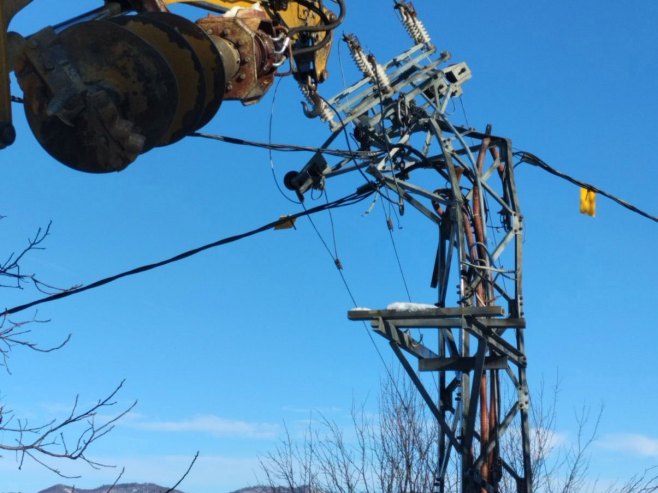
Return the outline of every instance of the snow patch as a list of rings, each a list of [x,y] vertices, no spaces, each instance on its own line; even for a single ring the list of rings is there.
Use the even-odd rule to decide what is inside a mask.
[[[387,308],[388,310],[409,311],[424,311],[430,309],[436,309],[437,307],[431,304],[416,303],[406,302],[395,302],[388,305]]]

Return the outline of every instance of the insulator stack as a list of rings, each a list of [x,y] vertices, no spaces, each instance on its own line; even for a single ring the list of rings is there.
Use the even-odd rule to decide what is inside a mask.
[[[366,55],[357,37],[352,34],[348,35],[344,35],[343,39],[347,45],[351,55],[356,65],[365,77],[369,78],[375,86],[377,86],[382,93],[387,94],[392,91],[390,81],[383,67],[377,63],[373,54]]]
[[[347,45],[351,55],[357,67],[362,73],[366,77],[373,79],[375,78],[375,73],[372,66],[363,50],[357,37],[352,34],[344,35],[343,39]]]
[[[405,29],[416,44],[431,44],[431,39],[423,23],[418,17],[414,7],[410,2],[398,2],[395,7],[400,14],[401,21]]]
[[[380,91],[385,94],[389,94],[393,92],[392,86],[390,80],[383,67],[383,66],[378,63],[374,55],[371,54],[367,57],[373,71],[373,76],[371,77],[373,81]]]

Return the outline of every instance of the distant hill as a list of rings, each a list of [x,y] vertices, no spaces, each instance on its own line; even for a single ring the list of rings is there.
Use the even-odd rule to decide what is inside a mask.
[[[145,484],[131,483],[124,484],[118,484],[112,487],[111,493],[165,493],[169,488],[150,483]],[[93,489],[81,489],[59,484],[38,492],[40,493],[106,493],[109,489],[111,485],[106,485]],[[184,493],[174,489],[172,493]]]
[[[143,484],[133,483],[127,483],[125,484],[118,484],[112,487],[111,493],[165,493],[169,488],[150,483]],[[286,487],[275,487],[259,485],[248,487],[233,491],[232,493],[324,493],[320,491],[313,490],[308,487],[304,486],[296,488],[292,491]],[[43,490],[37,493],[106,493],[111,485],[106,485],[93,489],[81,489],[59,484]],[[173,490],[172,493],[184,493],[178,490]]]

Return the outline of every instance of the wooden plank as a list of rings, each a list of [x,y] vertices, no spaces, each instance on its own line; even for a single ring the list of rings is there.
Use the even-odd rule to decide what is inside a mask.
[[[445,357],[441,358],[430,358],[419,360],[419,371],[463,371],[461,372],[472,371],[475,367],[475,357]],[[485,370],[492,369],[503,369],[507,367],[507,358],[503,356],[490,356],[485,358],[484,367]]]
[[[358,308],[347,311],[349,320],[367,320],[379,318],[393,318],[397,319],[420,318],[443,318],[469,316],[484,317],[492,317],[504,315],[504,308],[499,306],[489,306],[485,307],[466,307],[444,308],[435,308],[400,310],[393,310],[387,309],[379,310]]]
[[[457,318],[423,318],[405,319],[389,318],[386,320],[398,327],[411,328],[460,328],[462,325],[467,326],[473,325],[473,321],[477,320],[478,324],[492,329],[503,328],[525,328],[525,319],[521,318],[513,318],[497,319],[493,318],[484,320],[471,317],[466,317],[465,319]]]

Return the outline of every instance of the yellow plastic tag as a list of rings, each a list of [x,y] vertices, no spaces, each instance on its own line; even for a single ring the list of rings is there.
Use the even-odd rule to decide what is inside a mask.
[[[580,212],[595,218],[596,212],[596,192],[585,188],[580,188]]]

